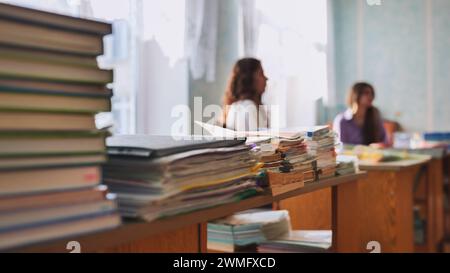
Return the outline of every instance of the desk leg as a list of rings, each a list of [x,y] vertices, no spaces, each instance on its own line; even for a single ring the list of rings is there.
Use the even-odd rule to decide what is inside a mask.
[[[444,190],[443,164],[443,160],[439,159],[434,159],[429,163],[428,180],[427,178],[428,186],[428,197],[429,215],[428,226],[429,250],[431,252],[436,252],[440,249],[438,249],[444,238]]]
[[[198,223],[198,227],[199,237],[198,235],[199,241],[199,253],[206,253],[208,252],[207,247],[207,223],[200,223],[199,225]]]
[[[360,241],[360,230],[359,223],[355,206],[358,202],[358,185],[357,180],[332,187],[332,232],[333,251],[340,253],[353,253],[361,251]]]

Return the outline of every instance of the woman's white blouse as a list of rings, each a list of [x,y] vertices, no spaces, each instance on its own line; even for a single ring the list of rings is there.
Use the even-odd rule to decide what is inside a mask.
[[[241,100],[236,102],[229,106],[226,121],[226,127],[233,130],[238,131],[255,131],[261,128],[269,128],[268,111],[267,106],[261,106],[257,107],[253,101],[249,100]]]

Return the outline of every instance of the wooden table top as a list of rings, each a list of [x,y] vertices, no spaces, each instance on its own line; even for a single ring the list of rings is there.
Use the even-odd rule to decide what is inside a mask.
[[[367,172],[359,172],[359,173],[334,177],[306,184],[303,188],[298,189],[276,196],[272,196],[268,193],[249,198],[238,202],[226,204],[214,207],[150,222],[135,221],[131,222],[126,221],[120,226],[114,229],[63,239],[54,240],[49,242],[38,243],[31,246],[9,250],[15,252],[65,252],[67,242],[72,241],[76,241],[81,244],[83,252],[93,252],[131,242],[154,235],[176,230],[190,225],[203,223],[231,215],[237,212],[272,204],[274,202],[300,195],[357,180],[366,177]]]
[[[363,171],[377,170],[384,171],[399,171],[408,168],[428,163],[432,158],[431,156],[427,155],[414,155],[414,158],[403,160],[388,162],[372,162],[360,160],[359,163],[359,169]]]

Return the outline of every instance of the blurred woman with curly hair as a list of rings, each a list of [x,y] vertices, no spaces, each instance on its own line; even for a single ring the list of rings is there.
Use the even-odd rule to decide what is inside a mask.
[[[232,72],[224,98],[224,127],[230,129],[238,131],[254,131],[260,128],[269,128],[268,114],[262,104],[262,96],[265,91],[268,78],[265,75],[260,61],[253,58],[245,58],[237,61],[233,68]]]

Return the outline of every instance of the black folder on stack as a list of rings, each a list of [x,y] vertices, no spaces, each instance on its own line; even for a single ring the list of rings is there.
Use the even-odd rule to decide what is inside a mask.
[[[232,138],[223,138],[208,136],[185,136],[179,137],[155,135],[123,135],[107,138],[108,154],[112,156],[116,155],[136,157],[145,157],[151,159],[199,149],[221,148],[226,147],[232,147],[244,144],[246,140],[245,138],[234,139]]]

